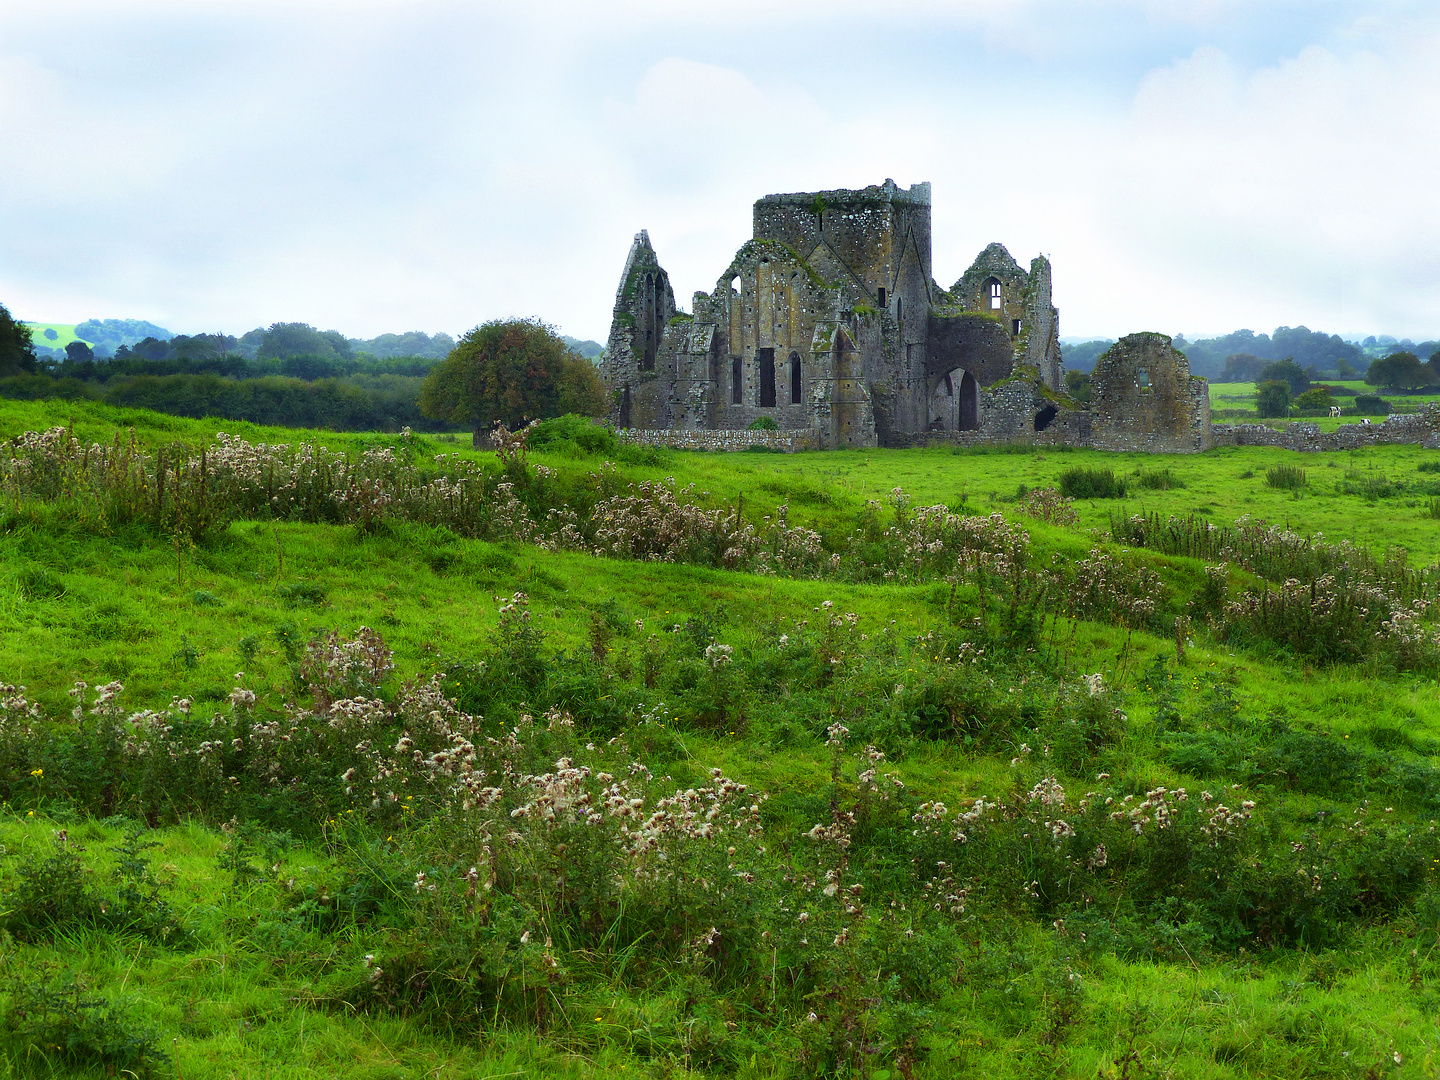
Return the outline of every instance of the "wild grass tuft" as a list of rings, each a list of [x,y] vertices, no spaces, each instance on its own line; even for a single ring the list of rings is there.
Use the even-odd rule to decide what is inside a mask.
[[[1266,470],[1266,483],[1270,487],[1282,490],[1295,490],[1305,487],[1307,483],[1306,473],[1304,469],[1297,466],[1281,464]]]
[[[1077,499],[1124,498],[1128,489],[1123,479],[1118,479],[1112,469],[1077,466],[1066,470],[1059,477],[1058,485],[1060,493],[1066,497]]]

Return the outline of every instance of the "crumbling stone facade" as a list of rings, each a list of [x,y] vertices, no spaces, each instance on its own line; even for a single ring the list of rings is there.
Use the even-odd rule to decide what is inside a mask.
[[[949,291],[936,284],[931,272],[931,191],[928,182],[902,189],[890,181],[863,189],[768,195],[753,204],[753,238],[742,246],[710,292],[695,292],[689,314],[676,308],[671,286],[644,230],[635,237],[619,283],[602,377],[611,396],[610,420],[621,429],[740,432],[762,417],[818,446],[904,446],[936,436],[1089,444],[1095,420],[1065,393],[1050,262],[1040,255],[1024,270],[1001,244],[990,244]],[[1104,428],[1118,441],[1118,421],[1106,411]],[[1208,397],[1203,425],[1208,440]],[[1160,429],[1148,419],[1142,430]]]
[[[1128,450],[1175,453],[1204,451],[1213,445],[1207,380],[1190,374],[1188,358],[1173,347],[1170,337],[1156,333],[1137,333],[1123,338],[1098,358],[1091,377],[1092,446],[1101,449]]]

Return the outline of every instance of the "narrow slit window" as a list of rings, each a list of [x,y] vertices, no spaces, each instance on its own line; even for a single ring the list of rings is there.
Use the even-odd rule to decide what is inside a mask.
[[[881,308],[886,307],[886,289],[881,286],[878,290],[878,303]]]
[[[1012,336],[1018,336],[1021,331],[1022,323],[1020,319],[1012,320]]]
[[[731,403],[738,405],[742,403],[742,359],[735,356],[732,360],[731,385]]]
[[[761,407],[772,408],[776,405],[775,379],[775,361],[773,348],[762,348],[757,351],[760,373],[759,400],[757,404]]]
[[[790,373],[790,403],[795,406],[802,403],[802,381],[801,362],[798,354],[792,352],[789,359]]]

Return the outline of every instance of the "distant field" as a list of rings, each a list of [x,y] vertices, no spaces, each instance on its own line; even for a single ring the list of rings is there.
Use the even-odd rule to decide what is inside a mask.
[[[1256,384],[1252,382],[1240,383],[1221,383],[1210,381],[1209,392],[1212,412],[1217,414],[1224,410],[1244,409],[1253,413]],[[1382,392],[1360,380],[1330,380],[1325,384],[1353,389],[1356,394],[1378,394],[1399,411],[1410,411],[1428,402],[1440,401],[1440,390],[1419,394],[1399,394]],[[1356,417],[1346,416],[1341,418],[1319,417],[1300,417],[1294,418],[1309,422],[1318,423],[1323,431],[1332,431],[1343,425],[1358,422]],[[1247,422],[1245,417],[1214,415],[1216,422]],[[1338,400],[1343,407],[1353,404],[1353,398],[1346,396]]]
[[[64,348],[69,342],[82,339],[77,338],[74,332],[77,324],[56,324],[32,322],[26,322],[25,325],[31,329],[33,339],[36,344],[56,348]],[[52,340],[44,335],[47,329],[56,331],[56,337]]]

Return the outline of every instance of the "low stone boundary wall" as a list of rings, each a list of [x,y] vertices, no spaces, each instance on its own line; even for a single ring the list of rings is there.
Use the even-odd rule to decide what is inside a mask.
[[[1393,414],[1381,423],[1364,424],[1356,423],[1345,424],[1331,432],[1322,432],[1316,423],[1294,422],[1281,430],[1258,424],[1213,424],[1212,429],[1215,446],[1274,446],[1302,452],[1317,452],[1355,449],[1384,444],[1411,444],[1440,449],[1440,406],[1428,403],[1419,414]]]
[[[615,435],[620,442],[634,445],[657,446],[675,449],[714,451],[741,451],[753,447],[761,447],[791,452],[802,449],[816,449],[820,444],[819,432],[813,429],[772,431],[762,430],[673,430],[617,429]]]

